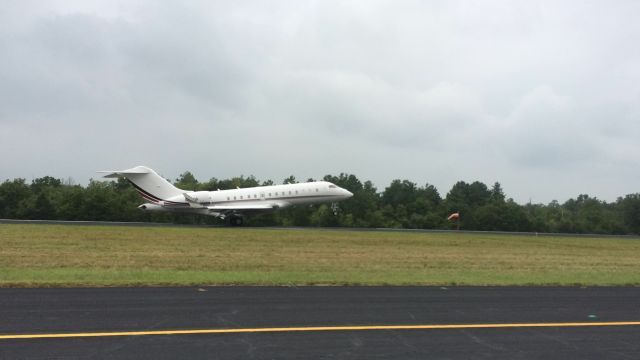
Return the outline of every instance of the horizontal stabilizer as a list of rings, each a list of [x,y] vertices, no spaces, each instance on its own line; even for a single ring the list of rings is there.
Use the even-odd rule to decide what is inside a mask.
[[[106,173],[107,175],[102,176],[105,178],[117,178],[123,176],[125,176],[131,174],[146,174],[150,172],[148,168],[142,166],[138,166],[130,169],[119,171],[98,171],[98,173]]]

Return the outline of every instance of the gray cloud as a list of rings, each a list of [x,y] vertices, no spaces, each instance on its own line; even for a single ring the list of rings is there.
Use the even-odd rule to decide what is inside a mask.
[[[279,180],[291,174],[304,178],[345,171],[384,186],[397,177],[435,184],[444,194],[456,180],[499,181],[517,201],[563,199],[585,192],[608,200],[638,190],[640,142],[640,48],[640,24],[634,19],[640,5],[631,1],[606,5],[595,2],[413,2],[269,2],[217,3],[93,2],[21,2],[4,6],[0,18],[0,105],[0,178],[51,176],[71,176],[84,183],[96,170],[146,164],[173,178],[186,169],[202,179],[247,174]]]

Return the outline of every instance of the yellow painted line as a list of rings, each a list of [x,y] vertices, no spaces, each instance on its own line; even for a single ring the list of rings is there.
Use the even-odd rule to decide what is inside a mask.
[[[444,324],[422,325],[384,325],[362,326],[336,326],[314,327],[289,327],[255,328],[217,329],[175,330],[141,331],[106,332],[66,333],[32,334],[12,334],[0,335],[0,339],[25,339],[58,338],[101,337],[126,336],[171,335],[212,334],[245,333],[284,332],[307,332],[330,331],[358,331],[381,330],[417,330],[440,329],[474,329],[497,328],[527,328],[550,327],[595,327],[618,326],[640,326],[640,321],[630,321],[626,322],[580,322],[558,323],[521,323],[489,324]]]

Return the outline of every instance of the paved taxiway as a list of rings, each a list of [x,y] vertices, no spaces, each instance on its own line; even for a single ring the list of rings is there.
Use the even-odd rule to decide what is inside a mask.
[[[591,238],[626,238],[635,240],[639,240],[640,236],[636,235],[618,235],[596,234],[556,233],[520,232],[498,231],[454,230],[430,229],[379,228],[355,228],[333,227],[310,227],[252,226],[244,227],[231,227],[238,230],[249,229],[292,230],[303,231],[307,230],[320,231],[354,231],[387,232],[422,233],[451,233],[509,235],[532,236],[553,236]],[[0,219],[0,224],[31,224],[54,225],[81,226],[121,226],[144,227],[176,227],[199,228],[231,228],[221,224],[216,225],[194,224],[155,223],[149,222],[123,222],[101,221],[76,221],[54,220],[32,220]]]
[[[546,358],[618,359],[637,358],[640,353],[640,324],[615,325],[616,322],[640,321],[640,288],[539,288],[521,287],[499,288],[465,287],[456,288],[420,287],[207,287],[199,288],[16,289],[0,289],[0,335],[10,335],[0,339],[0,358],[234,358],[238,359],[301,358],[443,358],[456,359],[479,358]],[[286,331],[290,328],[360,326],[436,325],[429,329],[411,329]],[[29,334],[64,334],[77,334],[62,338],[15,339],[10,336]],[[495,328],[464,328],[446,329],[437,325],[500,324]],[[141,331],[152,334],[166,330],[186,330],[180,335],[135,335],[128,332]],[[241,332],[194,334],[191,330],[214,330],[233,329]],[[274,327],[285,328],[282,332],[254,333],[250,331]],[[98,332],[113,336],[116,331],[126,336],[79,337]],[[513,324],[554,325],[547,327],[506,327]],[[589,324],[598,326],[564,326],[568,323]]]

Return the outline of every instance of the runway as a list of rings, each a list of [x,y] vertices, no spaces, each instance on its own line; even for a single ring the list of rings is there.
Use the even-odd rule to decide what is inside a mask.
[[[208,287],[204,288],[112,288],[90,289],[0,289],[0,336],[0,358],[163,358],[286,359],[315,358],[331,359],[372,358],[522,359],[541,358],[625,359],[636,358],[640,350],[640,305],[640,288],[609,288],[453,287]],[[23,335],[64,335],[60,338],[14,338]]]
[[[230,227],[225,225],[191,224],[158,223],[148,222],[124,222],[102,221],[77,221],[55,220],[29,220],[7,219],[0,219],[0,224],[29,224],[52,225],[81,226],[99,226],[152,227],[169,227],[192,228],[231,228],[239,230],[248,229],[283,230],[288,230],[303,231],[307,230],[322,231],[352,231],[385,232],[422,233],[484,234],[495,235],[540,236],[563,237],[596,238],[626,238],[636,240],[640,240],[640,236],[636,235],[583,234],[575,233],[550,233],[528,232],[492,231],[460,230],[426,229],[384,228],[356,228],[334,227],[296,227],[268,226],[254,226]]]

